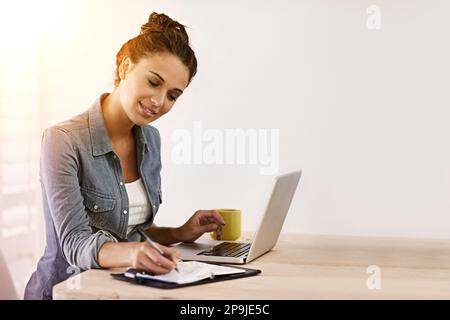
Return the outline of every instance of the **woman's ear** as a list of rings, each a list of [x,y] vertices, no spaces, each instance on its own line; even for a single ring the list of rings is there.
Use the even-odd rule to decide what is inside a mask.
[[[131,63],[129,58],[128,56],[124,56],[119,66],[119,76],[121,81],[124,80],[128,72],[129,72]]]

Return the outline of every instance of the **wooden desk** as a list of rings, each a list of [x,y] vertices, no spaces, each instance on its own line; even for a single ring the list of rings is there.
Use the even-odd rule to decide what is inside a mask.
[[[165,290],[135,285],[112,279],[109,273],[123,271],[123,269],[107,270],[89,270],[55,286],[53,291],[54,299],[450,299],[450,240],[426,239],[380,238],[316,235],[282,235],[274,249],[247,265],[248,267],[262,269],[263,273],[259,276],[178,289]],[[369,289],[367,285],[370,276],[372,280],[375,275],[366,271],[371,264],[380,267],[380,289]],[[74,281],[79,281],[79,289],[73,288]],[[376,285],[376,281],[369,282]]]

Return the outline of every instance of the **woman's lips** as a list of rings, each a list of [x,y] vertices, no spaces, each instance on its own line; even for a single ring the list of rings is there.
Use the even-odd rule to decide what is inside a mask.
[[[156,113],[150,109],[146,107],[139,101],[138,103],[140,108],[141,113],[145,116],[148,117],[153,117],[158,113]]]

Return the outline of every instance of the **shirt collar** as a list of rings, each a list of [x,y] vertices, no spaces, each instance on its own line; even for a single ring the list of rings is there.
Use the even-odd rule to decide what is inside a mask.
[[[101,103],[103,100],[109,93],[104,93],[99,97],[95,100],[89,111],[88,121],[89,125],[89,130],[91,139],[92,151],[93,156],[98,156],[106,154],[113,151],[112,147],[106,127],[101,106]],[[133,132],[137,145],[137,146],[141,151],[144,146],[146,153],[148,150],[148,144],[142,127],[135,125],[133,128]]]
[[[135,125],[133,128],[133,131],[136,143],[138,147],[138,150],[142,150],[143,147],[144,149],[145,150],[143,151],[148,152],[148,143],[142,126]]]

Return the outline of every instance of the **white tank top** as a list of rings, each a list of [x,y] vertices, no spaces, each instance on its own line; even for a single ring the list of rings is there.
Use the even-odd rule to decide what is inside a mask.
[[[124,183],[127,191],[129,203],[129,219],[128,221],[127,236],[135,226],[146,222],[150,219],[151,215],[151,209],[150,205],[144,185],[140,177],[139,179],[133,182],[129,183]]]

